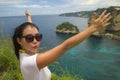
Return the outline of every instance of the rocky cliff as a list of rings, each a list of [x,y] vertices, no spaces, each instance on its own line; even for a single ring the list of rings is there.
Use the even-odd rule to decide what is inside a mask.
[[[97,32],[96,32],[92,35],[99,36],[115,39],[120,40],[120,7],[118,6],[116,7],[112,7],[106,8],[98,9],[94,12],[98,13],[96,14],[100,14],[104,11],[103,10],[107,9],[106,10],[111,13],[112,19],[110,21],[110,25],[104,30]]]
[[[104,8],[100,8],[96,10],[90,11],[83,11],[79,12],[69,13],[60,14],[60,16],[65,16],[72,17],[70,16],[79,17],[89,18],[88,23],[89,24],[90,24],[90,20],[93,13],[94,12],[95,12],[99,15],[98,16],[106,9],[109,13],[110,11],[112,18],[110,21],[110,25],[104,30],[98,31],[100,32],[95,32],[93,35],[95,36],[106,37],[114,39],[120,40],[120,6],[110,6],[112,7]]]

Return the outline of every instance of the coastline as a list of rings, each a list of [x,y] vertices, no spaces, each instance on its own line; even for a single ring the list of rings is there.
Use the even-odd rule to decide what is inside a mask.
[[[92,36],[103,37],[116,40],[120,40],[120,37],[113,34],[108,33],[104,34],[99,34],[96,32],[97,33],[93,33]]]

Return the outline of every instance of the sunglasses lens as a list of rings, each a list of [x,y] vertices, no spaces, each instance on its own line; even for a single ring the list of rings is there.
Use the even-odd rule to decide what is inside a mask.
[[[30,34],[22,37],[26,39],[25,40],[29,43],[34,41],[34,37],[37,41],[41,41],[42,37],[42,34],[37,34],[34,36]]]
[[[36,38],[37,41],[41,41],[42,39],[42,34],[36,34],[35,38]]]
[[[30,35],[26,35],[28,36],[25,36],[26,41],[30,43],[31,42],[33,42],[34,38],[34,36]]]

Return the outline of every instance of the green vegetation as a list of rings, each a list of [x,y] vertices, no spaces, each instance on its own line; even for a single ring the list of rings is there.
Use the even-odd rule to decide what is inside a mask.
[[[11,39],[8,39],[7,37],[7,39],[0,41],[0,72],[2,72],[1,75],[2,73],[2,78],[0,80],[23,80],[21,75],[19,65],[19,61],[17,60],[15,54],[14,56],[13,46],[12,48],[12,43]]]
[[[71,74],[67,74],[60,76],[55,75],[57,74],[52,74],[52,76],[53,80],[85,80],[83,78],[79,78],[75,76],[69,75]]]
[[[78,75],[79,74],[73,75],[72,76],[68,70],[64,70],[60,63],[56,61],[56,62],[53,63],[50,67],[54,68],[52,69],[55,70],[55,73],[53,73],[52,74],[52,80],[85,80],[83,77]],[[60,73],[59,74],[59,76],[55,74],[56,73]]]
[[[21,73],[20,74],[19,60],[17,60],[16,56],[15,56],[12,43],[11,39],[7,38],[6,39],[0,40],[0,80],[23,80]],[[78,76],[74,76],[70,74],[70,73],[63,70],[60,66],[59,67],[60,67],[59,70],[62,71],[61,73],[64,73],[59,76],[57,76],[57,75],[53,73],[52,76],[52,80],[85,80],[82,78],[78,78]],[[58,66],[57,68],[54,64],[53,64],[50,66],[54,68],[54,70],[58,70]],[[61,68],[61,70],[60,69]]]

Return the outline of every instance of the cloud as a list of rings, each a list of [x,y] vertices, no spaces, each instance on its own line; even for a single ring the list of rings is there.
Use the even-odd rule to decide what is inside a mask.
[[[95,5],[99,3],[101,1],[97,0],[86,0],[82,2],[81,1],[80,5],[84,5],[88,6],[91,5]]]
[[[101,0],[0,0],[0,9],[1,11],[0,16],[4,15],[8,15],[9,11],[11,14],[12,15],[23,14],[23,12],[25,9],[29,9],[32,13],[32,14],[36,15],[34,14],[57,14],[69,12],[74,12],[81,11],[94,10],[98,8],[102,8],[112,6],[120,6],[120,0],[103,0],[105,1]],[[16,12],[17,14],[14,13]]]
[[[40,5],[34,4],[32,5],[14,5],[14,7],[19,8],[46,8],[51,6],[45,5]]]
[[[2,5],[7,4],[16,4],[21,3],[28,2],[28,0],[25,1],[21,0],[0,0],[0,4],[4,4]]]
[[[0,0],[0,7],[3,8],[1,7],[6,8],[17,8],[15,9],[20,8],[18,9],[23,8],[46,8],[51,6],[45,4],[45,3],[49,2],[45,0],[43,1],[37,0],[33,1],[27,0],[22,1],[24,0],[8,0],[10,1],[4,0]],[[36,3],[36,1],[37,1],[37,2]]]
[[[98,8],[104,8],[112,6],[120,6],[120,0],[108,0],[110,1],[106,0],[102,1],[104,0],[67,0],[68,2],[67,8],[72,10],[71,11],[71,12],[75,11],[73,12],[78,11],[83,11],[90,10],[94,10]],[[65,9],[65,8],[64,7],[64,9]],[[68,10],[67,9],[67,11],[68,11]]]
[[[108,6],[112,6],[110,5],[115,6],[120,6],[120,1],[118,0],[119,1],[115,0],[112,0],[108,1],[106,5]]]
[[[101,0],[68,0],[70,4],[71,3],[72,4],[81,6],[82,5],[86,6],[98,4],[100,1]]]
[[[98,6],[102,7],[103,6],[120,6],[120,0],[108,0],[110,1],[106,0],[102,1],[104,0],[68,0],[69,3],[72,4],[79,6]]]

